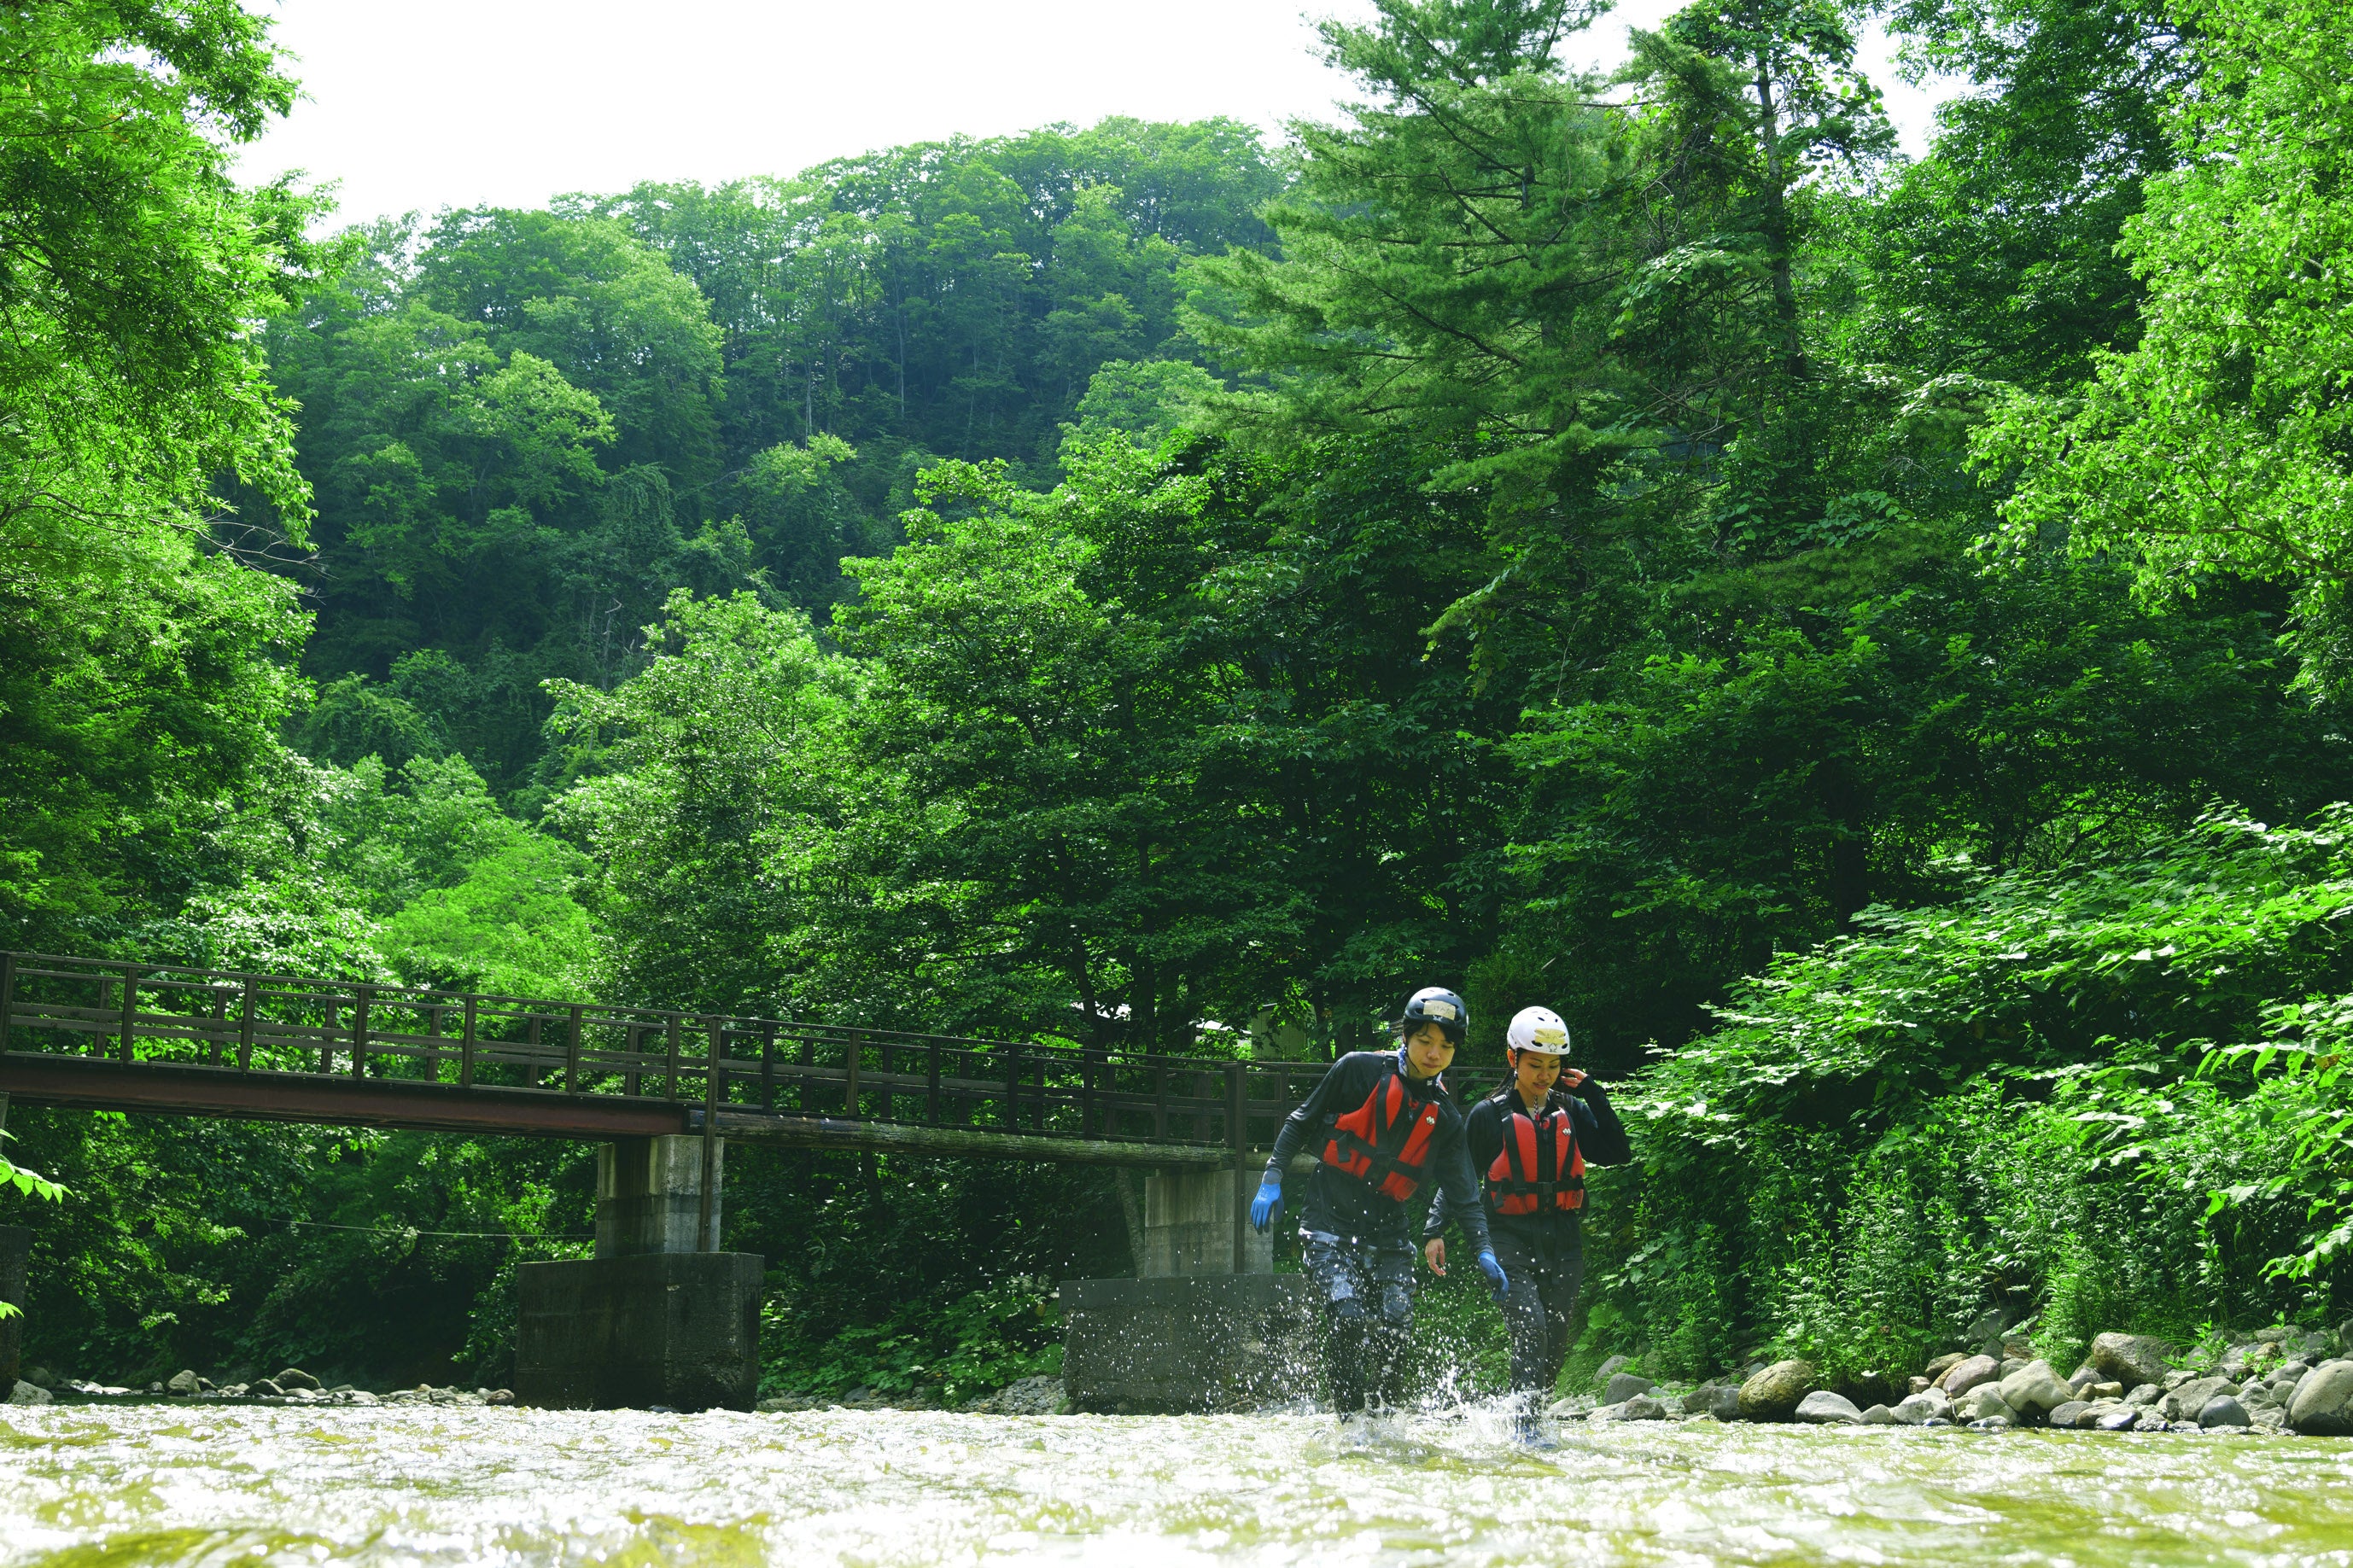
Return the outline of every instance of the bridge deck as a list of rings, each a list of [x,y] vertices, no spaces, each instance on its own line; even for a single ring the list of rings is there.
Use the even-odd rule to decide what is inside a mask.
[[[1270,1146],[1277,1124],[1324,1071],[1324,1063],[1208,1058],[962,1037],[25,953],[0,953],[0,1093],[27,1103],[316,1123],[598,1139],[697,1131],[804,1147],[1143,1165],[1223,1164]]]

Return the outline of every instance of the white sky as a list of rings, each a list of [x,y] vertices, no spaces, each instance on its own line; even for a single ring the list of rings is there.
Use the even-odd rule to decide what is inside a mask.
[[[1274,129],[1289,117],[1325,117],[1348,83],[1322,65],[1296,0],[257,0],[296,61],[305,100],[244,157],[243,174],[256,181],[295,168],[340,184],[341,221],[470,205],[538,205],[561,191],[617,191],[642,179],[719,180],[758,174],[787,174],[830,158],[957,133],[991,136],[1059,121],[1087,124],[1112,113],[1166,121],[1226,115]],[[1606,65],[1622,58],[1626,26],[1656,24],[1677,0],[1624,0],[1572,51],[1580,61]],[[1896,82],[1876,38],[1868,52],[1909,149],[1918,150],[1934,100]],[[1363,0],[1309,0],[1313,15],[1367,13]]]

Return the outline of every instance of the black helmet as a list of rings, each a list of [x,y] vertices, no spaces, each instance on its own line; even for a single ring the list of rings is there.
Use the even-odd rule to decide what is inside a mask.
[[[1434,1024],[1440,1026],[1452,1043],[1460,1047],[1467,1031],[1469,1011],[1460,996],[1446,988],[1432,986],[1417,991],[1407,1002],[1399,1024],[1399,1035],[1409,1037],[1422,1024]]]

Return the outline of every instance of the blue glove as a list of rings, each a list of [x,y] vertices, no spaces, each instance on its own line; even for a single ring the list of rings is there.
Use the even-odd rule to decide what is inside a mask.
[[[1265,1234],[1282,1209],[1282,1196],[1281,1178],[1270,1172],[1264,1177],[1250,1205],[1250,1222],[1260,1234]]]
[[[1477,1255],[1477,1264],[1489,1280],[1493,1295],[1500,1306],[1508,1292],[1508,1279],[1493,1250],[1483,1250]]]

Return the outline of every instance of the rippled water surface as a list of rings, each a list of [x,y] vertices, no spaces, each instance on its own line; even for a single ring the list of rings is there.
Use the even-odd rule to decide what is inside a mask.
[[[435,1408],[335,1409],[139,1406],[0,1410],[0,1564],[540,1563],[911,1564],[1028,1562],[1344,1563],[2353,1563],[2353,1441],[1694,1426],[1570,1426],[1558,1454],[1534,1458],[1508,1447],[1493,1416],[1406,1419],[1365,1448],[1341,1448],[1329,1417],[1018,1418],[903,1412],[693,1416]]]

